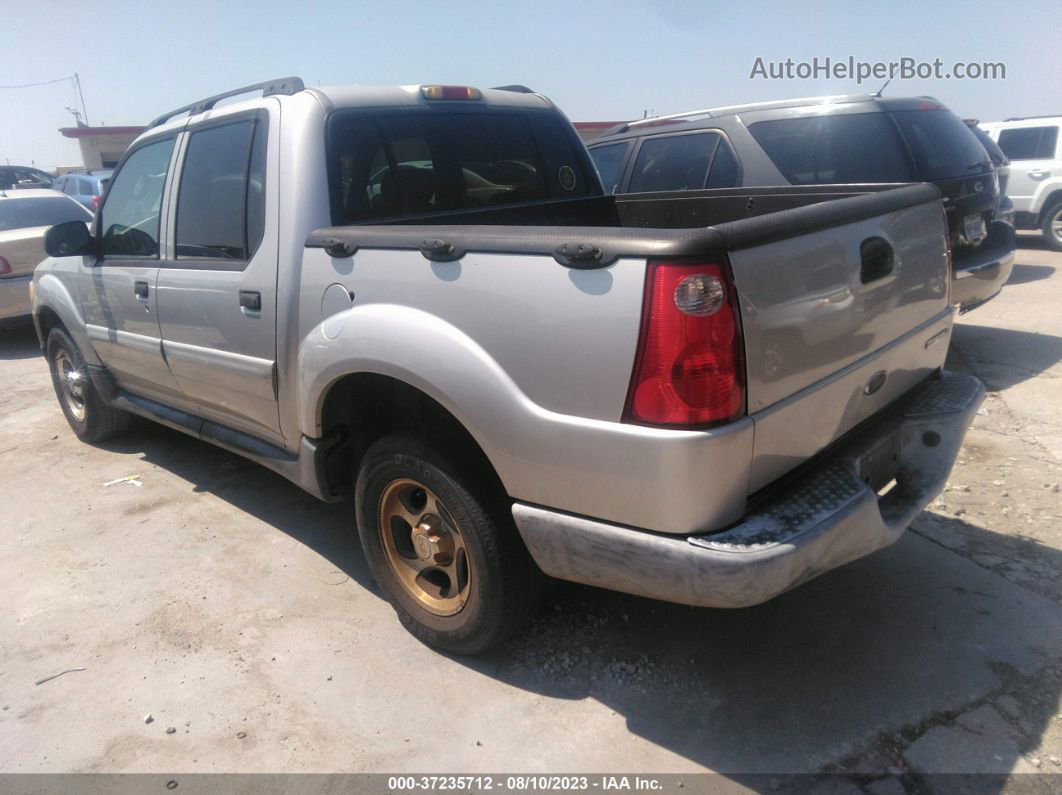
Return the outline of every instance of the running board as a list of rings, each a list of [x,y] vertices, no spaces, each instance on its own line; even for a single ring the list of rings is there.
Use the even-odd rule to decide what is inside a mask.
[[[334,493],[327,487],[326,468],[327,454],[342,441],[342,437],[316,440],[301,435],[298,453],[292,453],[252,435],[117,388],[107,401],[111,406],[159,423],[242,456],[279,474],[317,498],[327,502],[339,501],[346,495]]]

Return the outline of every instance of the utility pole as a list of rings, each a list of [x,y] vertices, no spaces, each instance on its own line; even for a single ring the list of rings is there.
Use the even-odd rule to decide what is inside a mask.
[[[87,107],[86,107],[79,77],[77,72],[75,72],[74,79],[80,99],[82,111],[85,118],[85,124],[89,126],[89,122],[87,114]]]

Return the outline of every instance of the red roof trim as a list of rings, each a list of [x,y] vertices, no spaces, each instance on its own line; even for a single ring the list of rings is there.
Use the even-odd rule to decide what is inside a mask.
[[[144,126],[106,126],[98,127],[84,126],[86,127],[62,128],[59,130],[63,136],[70,138],[77,138],[98,135],[138,135],[146,129]]]

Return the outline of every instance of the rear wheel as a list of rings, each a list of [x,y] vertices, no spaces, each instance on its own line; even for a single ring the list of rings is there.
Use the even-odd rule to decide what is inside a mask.
[[[107,405],[92,384],[81,352],[65,331],[55,327],[49,333],[46,343],[46,353],[54,389],[61,408],[71,428],[80,440],[92,443],[103,441],[126,427],[130,416]]]
[[[1058,203],[1049,209],[1045,215],[1041,230],[1046,244],[1052,249],[1058,251],[1062,251],[1062,203]]]
[[[499,495],[475,474],[451,461],[424,440],[412,436],[396,435],[380,439],[366,452],[358,475],[355,500],[360,541],[372,572],[406,628],[424,642],[447,651],[464,654],[477,654],[501,642],[525,623],[538,603],[544,579],[518,537],[504,493]]]

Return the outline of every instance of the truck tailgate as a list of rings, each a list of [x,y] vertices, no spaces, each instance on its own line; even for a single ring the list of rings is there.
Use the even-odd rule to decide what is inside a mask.
[[[929,185],[833,202],[839,213],[835,224],[822,217],[822,209],[810,207],[773,216],[782,221],[772,234],[770,215],[717,226],[727,239],[735,284],[739,297],[746,349],[748,411],[756,426],[750,493],[755,492],[837,440],[853,427],[894,401],[944,363],[951,324],[947,232],[939,198]],[[815,222],[800,229],[802,214]]]

